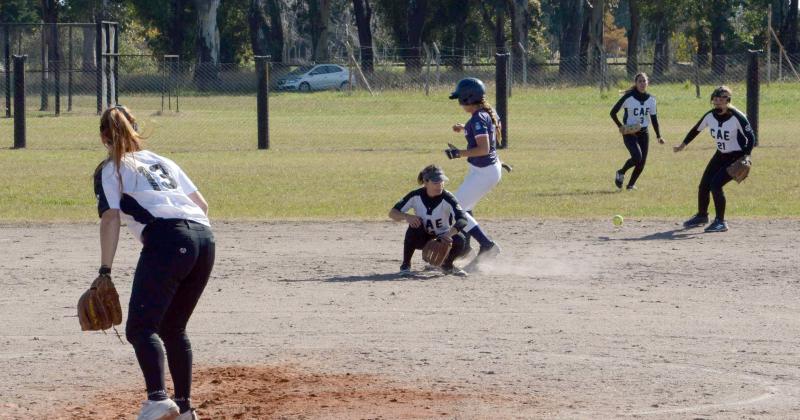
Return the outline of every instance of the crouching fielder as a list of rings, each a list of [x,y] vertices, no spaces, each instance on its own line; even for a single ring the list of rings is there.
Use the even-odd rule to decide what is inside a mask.
[[[480,249],[475,261],[487,255],[495,255],[500,252],[500,247],[486,235],[474,218],[472,212],[477,203],[498,184],[502,176],[502,164],[497,154],[497,138],[500,133],[500,125],[496,114],[485,98],[486,89],[482,81],[475,78],[466,78],[459,81],[454,92],[450,95],[449,99],[457,99],[463,110],[471,116],[466,124],[455,124],[452,128],[454,132],[464,132],[467,143],[467,150],[461,150],[452,147],[445,152],[450,159],[467,157],[469,172],[456,192],[455,196],[466,212],[467,224],[465,231],[479,242]]]
[[[416,250],[421,250],[430,239],[439,238],[452,243],[452,247],[442,266],[444,273],[460,276],[467,276],[466,272],[453,265],[453,261],[467,252],[466,239],[461,231],[467,224],[466,214],[462,209],[457,200],[452,194],[444,189],[444,184],[448,179],[441,168],[435,165],[428,165],[419,174],[417,180],[422,187],[410,192],[390,210],[389,217],[393,220],[399,222],[407,222],[409,226],[405,235],[403,255],[403,260],[400,269],[401,275],[411,275],[411,258]],[[407,212],[413,208],[413,215]]]
[[[726,199],[722,188],[733,179],[727,170],[729,166],[742,159],[748,159],[756,142],[755,135],[745,115],[737,109],[730,105],[732,92],[727,86],[721,86],[712,91],[711,100],[714,108],[706,113],[694,127],[688,133],[682,143],[673,148],[676,153],[682,151],[704,128],[708,127],[712,138],[716,144],[717,150],[708,163],[700,181],[698,193],[698,213],[684,223],[685,228],[697,227],[708,223],[709,192],[713,196],[716,212],[716,220],[705,228],[705,232],[723,232],[728,230],[728,226],[725,221]]]

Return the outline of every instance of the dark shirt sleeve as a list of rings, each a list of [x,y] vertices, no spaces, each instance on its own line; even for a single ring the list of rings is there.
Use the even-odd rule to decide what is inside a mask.
[[[756,143],[756,137],[749,122],[744,114],[735,110],[733,112],[740,125],[742,130],[737,132],[737,140],[742,150],[747,154],[751,154],[753,148]]]
[[[444,192],[444,200],[450,204],[454,217],[455,221],[453,225],[458,231],[462,231],[467,225],[467,221],[465,213],[463,209],[458,202],[454,195],[448,192]]]
[[[620,98],[611,110],[610,115],[612,119],[619,128],[624,124],[619,120],[617,115],[622,106],[625,101],[630,95],[630,93],[627,93]]]
[[[702,116],[701,119],[690,129],[682,143],[688,145],[691,141],[699,135],[700,131],[698,131],[698,129],[701,124],[706,117],[707,113]]]
[[[102,177],[102,170],[103,168],[101,164],[96,170],[94,176],[94,192],[97,200],[97,204],[98,216],[102,217],[103,213],[110,208],[103,186]]]
[[[660,132],[657,116],[658,115],[652,115],[650,116],[652,123],[657,139],[661,137]]]
[[[403,208],[416,193],[416,190],[410,192],[394,205],[393,208],[401,212],[405,212]]]

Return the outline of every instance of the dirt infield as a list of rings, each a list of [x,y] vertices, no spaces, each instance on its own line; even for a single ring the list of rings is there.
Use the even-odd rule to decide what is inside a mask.
[[[214,275],[189,326],[195,352],[195,403],[202,418],[599,418],[622,417],[671,418],[800,418],[800,297],[797,242],[800,221],[733,221],[727,234],[703,234],[701,230],[684,231],[674,222],[627,220],[623,229],[615,230],[609,221],[525,220],[484,223],[504,247],[500,259],[465,279],[431,273],[416,256],[414,278],[397,277],[403,227],[397,223],[216,223],[218,257]],[[73,306],[93,277],[98,258],[97,225],[0,225],[0,418],[133,418],[145,393],[131,347],[111,334],[80,333]],[[126,308],[139,245],[125,232],[113,271]]]

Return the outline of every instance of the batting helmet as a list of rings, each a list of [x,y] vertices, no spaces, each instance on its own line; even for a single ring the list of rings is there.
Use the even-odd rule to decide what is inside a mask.
[[[486,90],[484,83],[480,80],[476,78],[466,78],[459,81],[455,89],[448,98],[451,99],[458,99],[460,105],[465,105],[476,104],[481,102],[485,96]]]

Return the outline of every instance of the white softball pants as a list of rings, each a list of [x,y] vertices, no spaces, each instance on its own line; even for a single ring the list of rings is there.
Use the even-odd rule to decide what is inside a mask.
[[[454,194],[462,207],[466,211],[471,211],[483,197],[493,189],[499,182],[502,176],[502,169],[501,162],[499,161],[493,165],[485,167],[479,167],[469,164],[469,171],[462,183]],[[473,216],[467,213],[466,216],[468,222],[465,231],[467,232],[478,225]]]

